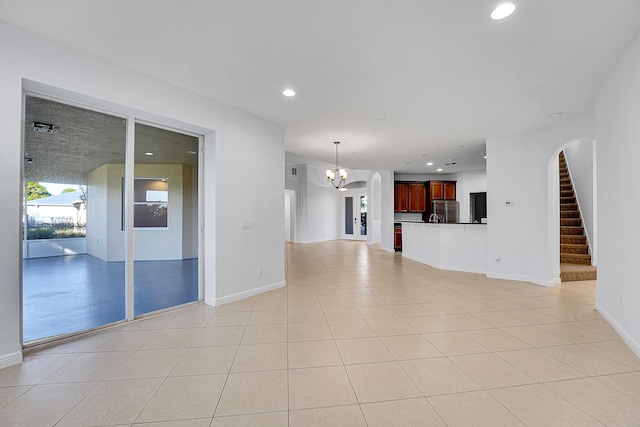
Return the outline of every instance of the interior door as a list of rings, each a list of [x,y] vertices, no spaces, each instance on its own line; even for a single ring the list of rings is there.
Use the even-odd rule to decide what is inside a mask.
[[[351,240],[366,240],[367,236],[367,195],[363,193],[361,194],[351,194],[343,196],[342,209],[342,239]]]

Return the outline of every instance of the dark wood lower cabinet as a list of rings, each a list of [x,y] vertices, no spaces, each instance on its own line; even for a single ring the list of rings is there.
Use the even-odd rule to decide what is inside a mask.
[[[402,226],[400,225],[395,225],[394,228],[394,247],[395,251],[401,251],[402,249]]]

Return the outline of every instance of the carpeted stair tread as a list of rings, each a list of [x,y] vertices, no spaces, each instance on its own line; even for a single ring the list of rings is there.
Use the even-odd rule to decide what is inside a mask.
[[[563,244],[586,244],[586,236],[582,235],[561,235],[560,238],[560,243]]]
[[[582,235],[584,234],[583,229],[581,226],[566,226],[560,228],[560,234],[563,235]]]
[[[597,280],[597,267],[592,266],[588,265],[580,265],[564,263],[560,263],[560,277],[562,282],[573,281],[593,280]]]
[[[588,254],[560,254],[560,263],[576,264],[587,265],[591,266],[591,256]]]
[[[587,244],[565,244],[561,243],[560,247],[560,251],[561,255],[570,254],[587,254],[589,253]]]

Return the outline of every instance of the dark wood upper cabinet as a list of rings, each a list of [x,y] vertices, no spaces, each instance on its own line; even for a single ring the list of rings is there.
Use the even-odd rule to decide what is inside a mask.
[[[426,186],[422,183],[412,183],[408,184],[409,194],[409,212],[425,212],[426,208]]]
[[[443,182],[444,196],[444,200],[456,200],[456,182]]]
[[[399,183],[394,183],[394,212],[408,212],[409,208],[409,189],[407,185]]]
[[[444,183],[441,181],[428,181],[427,184],[429,185],[430,191],[430,201],[435,200],[440,200],[444,199]]]
[[[456,181],[436,181],[432,180],[425,183],[425,187],[427,190],[427,195],[426,200],[427,204],[423,218],[424,221],[428,221],[428,219],[433,212],[433,200],[456,200]]]
[[[394,185],[394,212],[402,212],[423,213],[426,209],[426,188],[423,182],[396,182]]]

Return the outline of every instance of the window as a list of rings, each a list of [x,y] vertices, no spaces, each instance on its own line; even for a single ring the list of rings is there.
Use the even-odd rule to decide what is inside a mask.
[[[134,228],[168,228],[168,178],[134,178]],[[124,190],[123,192],[123,207],[124,205]],[[124,178],[123,180],[123,189],[124,187]]]

